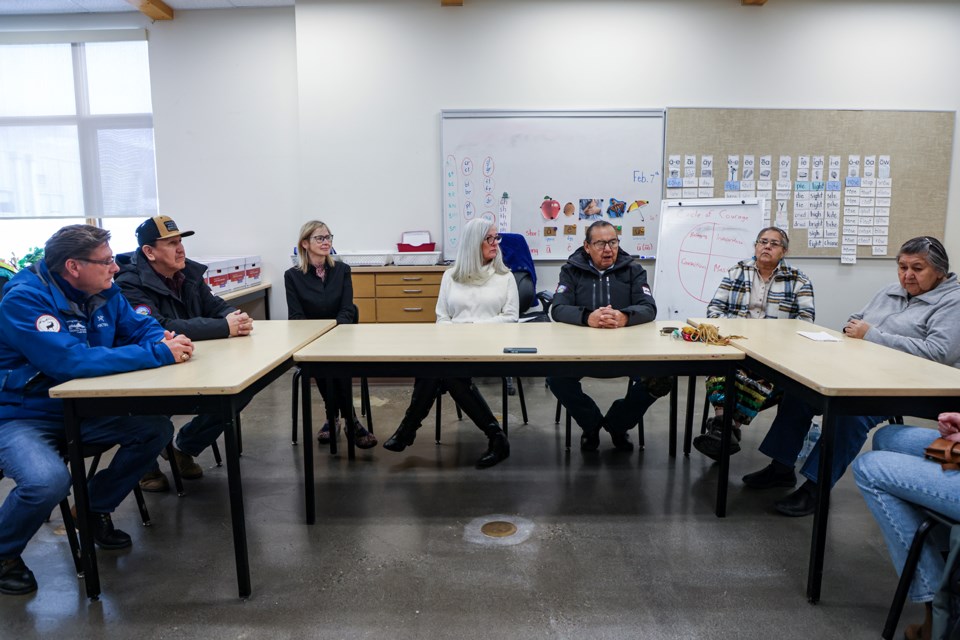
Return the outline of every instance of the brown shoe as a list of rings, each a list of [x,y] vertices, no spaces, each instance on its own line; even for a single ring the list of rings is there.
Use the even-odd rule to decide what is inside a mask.
[[[167,492],[170,488],[169,482],[163,472],[158,469],[153,471],[148,472],[142,476],[139,482],[140,489],[145,492]]]
[[[193,457],[180,451],[174,447],[174,459],[180,473],[181,478],[190,480],[202,478],[203,474],[203,468],[195,461]],[[160,455],[167,460],[167,452],[165,448]]]

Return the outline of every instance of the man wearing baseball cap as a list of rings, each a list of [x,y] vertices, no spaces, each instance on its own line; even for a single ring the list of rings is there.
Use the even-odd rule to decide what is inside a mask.
[[[253,329],[253,320],[245,313],[234,308],[213,293],[202,279],[207,267],[186,258],[182,238],[193,235],[195,231],[181,231],[174,220],[166,216],[154,216],[141,223],[136,230],[139,249],[132,254],[118,256],[119,272],[116,282],[137,313],[154,317],[166,329],[196,341],[249,335]],[[197,479],[203,476],[203,469],[193,458],[215,441],[225,426],[220,418],[210,415],[198,415],[179,430],[174,442],[174,457],[182,478]],[[145,491],[167,491],[170,483],[156,465],[153,470],[143,476],[139,485]]]

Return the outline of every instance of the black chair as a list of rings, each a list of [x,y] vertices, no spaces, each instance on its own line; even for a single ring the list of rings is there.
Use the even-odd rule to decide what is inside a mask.
[[[904,604],[920,558],[924,542],[933,528],[937,526],[944,526],[949,527],[959,523],[948,517],[928,509],[921,509],[925,516],[916,531],[910,548],[901,575],[885,624],[882,635],[885,640],[891,640],[897,628]],[[946,566],[945,571],[949,573],[954,569]]]
[[[298,439],[300,391],[301,385],[302,371],[300,367],[295,367],[292,382],[291,398],[292,428],[291,433],[292,445],[298,445]],[[361,377],[361,416],[365,417],[367,422],[367,429],[374,434],[373,418],[370,400],[368,379],[365,377]],[[336,453],[335,438],[331,438],[331,452]]]
[[[82,559],[82,553],[76,524],[69,501],[69,493],[59,504],[66,537],[69,545],[77,576],[82,579],[84,575]],[[111,449],[115,445],[83,445],[83,458],[92,457],[93,461],[87,474],[88,481],[95,473],[102,454]],[[140,486],[136,484],[132,492],[135,497],[143,526],[151,526],[151,520]],[[65,463],[68,464],[66,448],[59,452]],[[4,478],[4,471],[0,468],[0,481]]]

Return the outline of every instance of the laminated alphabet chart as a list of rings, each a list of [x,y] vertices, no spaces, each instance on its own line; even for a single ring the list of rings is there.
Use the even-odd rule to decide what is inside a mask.
[[[563,260],[582,245],[586,228],[595,220],[606,220],[617,228],[623,250],[646,259],[655,257],[662,188],[664,111],[660,110],[586,111],[480,111],[441,111],[443,252],[446,259],[455,258],[462,228],[469,220],[479,217],[497,224],[499,231],[519,233],[525,236],[534,259]]]
[[[858,258],[892,257],[903,242],[918,235],[944,236],[954,112],[709,109],[669,109],[668,113],[665,191],[666,198],[696,199],[718,197],[746,200],[757,197],[764,199],[764,224],[781,227],[791,235],[790,254],[795,257],[835,257],[845,264],[855,264]]]

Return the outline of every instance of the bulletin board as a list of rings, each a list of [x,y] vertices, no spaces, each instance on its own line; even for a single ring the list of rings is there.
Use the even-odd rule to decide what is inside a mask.
[[[655,266],[654,293],[658,310],[657,319],[685,322],[687,318],[705,315],[707,306],[729,269],[739,262],[754,255],[754,243],[763,223],[763,202],[759,200],[695,199],[691,200],[663,200],[659,228],[659,251]]]
[[[785,228],[790,234],[790,257],[828,257],[851,263],[858,259],[892,257],[903,242],[918,235],[944,236],[956,112],[910,111],[672,108],[667,110],[664,176],[666,198],[763,197],[769,203],[765,216],[767,223]]]
[[[470,220],[480,216],[498,224],[500,230],[524,234],[534,259],[562,260],[582,245],[585,229],[593,220],[604,219],[619,227],[622,250],[647,258],[656,254],[662,186],[664,111],[654,110],[582,111],[487,111],[443,110],[441,116],[443,251],[445,259],[455,258],[462,227]]]

